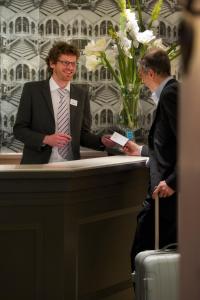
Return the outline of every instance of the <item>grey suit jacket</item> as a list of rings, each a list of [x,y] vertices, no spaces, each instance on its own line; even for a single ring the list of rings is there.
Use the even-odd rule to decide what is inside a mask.
[[[16,138],[24,143],[24,148],[21,163],[24,164],[39,164],[48,163],[52,149],[49,145],[43,146],[42,142],[45,136],[55,133],[55,122],[52,102],[49,83],[49,79],[44,81],[25,83],[22,93],[16,120],[13,131]],[[74,105],[70,105],[70,117],[72,141],[72,145],[73,159],[80,159],[80,145],[97,150],[102,150],[104,149],[99,136],[95,135],[90,132],[91,122],[90,105],[89,101],[88,90],[75,85],[71,84],[70,91],[70,98],[77,100],[77,106]]]

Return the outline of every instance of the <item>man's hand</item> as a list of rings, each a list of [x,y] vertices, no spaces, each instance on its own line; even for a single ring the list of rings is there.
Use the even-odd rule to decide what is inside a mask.
[[[54,134],[45,136],[44,141],[43,139],[43,144],[46,144],[52,147],[56,147],[61,148],[66,144],[70,142],[72,138],[71,136],[63,133],[56,133]]]
[[[155,189],[152,195],[152,198],[155,199],[156,197],[157,194],[158,196],[163,198],[168,197],[174,194],[175,192],[174,190],[167,185],[165,181],[160,181],[160,182],[156,188],[155,186]]]
[[[105,147],[112,148],[116,146],[116,143],[110,139],[111,135],[105,135],[101,137],[101,142],[103,143]]]
[[[134,142],[129,140],[125,145],[123,148],[123,150],[127,155],[136,156],[140,156],[141,154],[141,147],[137,144]]]

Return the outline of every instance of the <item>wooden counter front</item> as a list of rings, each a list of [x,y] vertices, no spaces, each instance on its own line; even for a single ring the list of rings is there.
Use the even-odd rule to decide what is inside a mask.
[[[130,300],[134,299],[130,275],[130,250],[136,223],[136,216],[147,190],[148,172],[145,166],[145,159],[125,156],[95,158],[57,164],[24,166],[14,165],[0,166],[0,188],[1,192],[0,205],[0,299],[5,300],[86,300],[93,299],[122,300]]]

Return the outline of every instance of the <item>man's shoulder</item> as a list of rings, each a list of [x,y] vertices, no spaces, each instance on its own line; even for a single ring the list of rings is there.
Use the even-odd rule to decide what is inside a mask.
[[[39,88],[37,87],[42,87],[46,85],[48,85],[49,81],[50,80],[42,80],[40,81],[36,81],[26,82],[24,85],[24,87],[28,88],[32,88],[36,87]]]
[[[173,78],[169,80],[164,87],[164,89],[177,88],[179,87],[179,82],[174,78]]]
[[[164,87],[161,94],[161,97],[167,94],[177,94],[178,92],[180,83],[175,79],[171,79],[171,81],[170,79]]]
[[[73,90],[75,90],[80,93],[88,93],[89,89],[89,85],[85,84],[79,84],[71,83],[71,87],[69,87]]]
[[[179,97],[179,83],[177,80],[173,79],[169,81],[163,89],[160,96],[159,101],[159,107],[170,109],[168,108],[172,107],[170,108],[174,110],[176,109]]]

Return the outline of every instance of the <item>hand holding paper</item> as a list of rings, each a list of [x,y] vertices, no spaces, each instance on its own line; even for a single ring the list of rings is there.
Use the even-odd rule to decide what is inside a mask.
[[[125,145],[123,148],[123,152],[127,154],[127,155],[134,156],[140,156],[141,154],[141,152],[142,146],[139,145],[134,142],[129,140]]]
[[[105,135],[101,137],[101,141],[104,145],[105,146],[108,148],[112,148],[116,146],[116,143],[109,138],[112,136],[108,135]]]
[[[116,132],[114,132],[112,136],[110,138],[112,141],[122,146],[123,147],[124,147],[126,143],[127,143],[129,139],[126,137]]]

